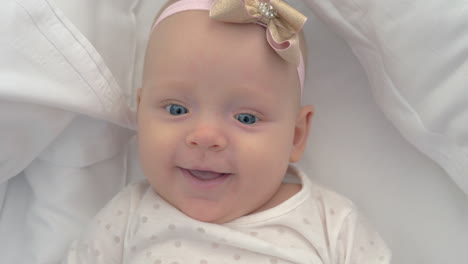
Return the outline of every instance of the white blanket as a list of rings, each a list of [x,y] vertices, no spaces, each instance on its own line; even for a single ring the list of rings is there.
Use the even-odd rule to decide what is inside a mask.
[[[126,102],[123,93],[105,64],[88,40],[55,8],[46,1],[7,1],[2,2],[0,13],[0,204],[0,263],[48,263],[57,261],[71,238],[80,232],[90,217],[126,183],[126,155],[124,151],[128,141],[134,132],[125,127],[133,127],[133,114]],[[9,180],[14,177],[22,177],[23,183],[19,190],[12,187],[22,179]],[[27,190],[22,197],[17,195],[21,190]]]

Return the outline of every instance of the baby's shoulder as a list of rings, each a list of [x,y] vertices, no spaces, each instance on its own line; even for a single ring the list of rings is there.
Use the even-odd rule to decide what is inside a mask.
[[[119,192],[123,195],[130,195],[143,197],[143,196],[151,187],[147,179],[141,179],[133,182],[131,182]]]
[[[312,183],[311,189],[313,204],[322,225],[322,230],[328,229],[327,234],[329,241],[336,241],[331,244],[343,243],[343,247],[349,248],[350,255],[350,259],[360,259],[359,263],[389,263],[391,256],[391,252],[372,222],[366,217],[355,203],[347,197],[329,188],[316,183]]]
[[[325,212],[326,211],[331,212],[335,214],[338,213],[344,215],[357,210],[356,206],[349,198],[314,180],[302,171],[294,167],[294,173],[301,179],[303,192],[307,194],[306,196],[307,198],[304,204],[317,209],[317,210]]]
[[[312,180],[308,180],[306,184],[304,181],[303,187],[308,195],[302,204],[299,212],[305,217],[317,218],[318,221],[333,226],[339,226],[360,214],[357,206],[351,199],[319,183],[317,183]]]
[[[349,212],[355,210],[356,210],[356,206],[352,200],[342,194],[341,194],[330,188],[315,182],[311,180],[310,186],[310,190],[311,198],[315,203],[320,204],[331,209],[338,210],[345,212]]]
[[[130,209],[138,206],[141,202],[145,195],[151,187],[147,180],[141,180],[130,183],[126,186],[112,198],[106,206],[104,210],[112,210],[116,208],[119,208],[124,211],[133,211]]]

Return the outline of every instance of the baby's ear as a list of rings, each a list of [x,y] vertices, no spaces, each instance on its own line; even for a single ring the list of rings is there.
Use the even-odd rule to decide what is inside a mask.
[[[292,150],[290,156],[290,162],[296,162],[300,160],[305,149],[310,128],[311,120],[314,113],[314,108],[310,105],[303,106],[297,117],[294,134]]]
[[[137,99],[136,112],[136,121],[138,126],[138,121],[139,117],[138,119],[139,113],[141,111],[139,111],[141,99],[142,92],[142,88],[138,88],[137,91],[137,96],[136,101]]]
[[[141,101],[142,88],[138,88],[137,91],[137,110],[139,106]]]

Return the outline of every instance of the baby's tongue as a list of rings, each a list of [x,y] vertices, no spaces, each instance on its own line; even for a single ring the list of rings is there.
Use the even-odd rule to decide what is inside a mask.
[[[222,174],[214,172],[206,171],[190,170],[191,174],[197,178],[201,179],[202,180],[211,180],[216,178],[222,175]]]

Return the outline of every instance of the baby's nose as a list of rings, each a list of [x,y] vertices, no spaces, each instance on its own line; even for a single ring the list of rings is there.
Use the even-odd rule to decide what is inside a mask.
[[[186,143],[188,147],[193,148],[197,147],[208,150],[219,151],[225,149],[228,143],[226,136],[221,129],[217,127],[207,126],[200,126],[191,131],[186,138]]]

